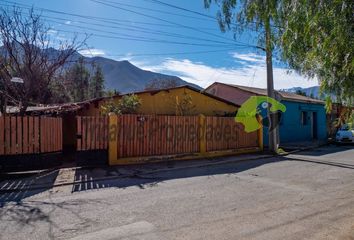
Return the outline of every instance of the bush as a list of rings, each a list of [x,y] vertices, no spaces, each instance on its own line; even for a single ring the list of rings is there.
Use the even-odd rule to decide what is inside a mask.
[[[132,95],[126,95],[121,98],[118,103],[113,102],[113,98],[108,102],[101,107],[103,114],[114,113],[118,115],[125,114],[131,114],[136,113],[140,106],[141,106],[141,102],[140,98],[136,95],[134,94],[130,94]]]

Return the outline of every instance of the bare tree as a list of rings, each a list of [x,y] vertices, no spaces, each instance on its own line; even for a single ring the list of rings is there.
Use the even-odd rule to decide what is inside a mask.
[[[2,97],[0,103],[5,104],[7,100],[19,106],[21,114],[24,114],[28,106],[33,103],[45,103],[49,102],[51,91],[50,87],[51,83],[65,64],[69,61],[71,56],[83,46],[86,40],[78,41],[76,36],[70,40],[60,40],[56,39],[50,34],[53,30],[42,21],[41,16],[35,13],[33,9],[29,10],[25,13],[19,8],[15,6],[11,8],[4,8],[0,9],[0,39],[1,43],[0,52],[0,89]],[[12,77],[18,77],[24,80],[24,84],[11,82]]]

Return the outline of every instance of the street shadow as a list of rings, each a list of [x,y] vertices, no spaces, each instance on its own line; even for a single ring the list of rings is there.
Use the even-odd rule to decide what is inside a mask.
[[[247,161],[243,161],[231,163],[226,163],[218,165],[214,165],[208,166],[208,163],[214,163],[218,161],[232,159],[232,157],[227,157],[223,158],[213,159],[206,163],[206,166],[180,169],[174,167],[174,162],[167,162],[153,165],[153,167],[149,166],[149,170],[170,168],[171,170],[146,174],[143,165],[129,166],[118,168],[107,168],[103,174],[102,169],[98,170],[93,169],[91,170],[77,170],[75,174],[75,180],[81,183],[74,184],[72,188],[72,192],[77,192],[96,189],[108,188],[112,187],[117,188],[125,188],[135,186],[143,189],[156,186],[159,184],[169,180],[197,177],[202,176],[209,176],[223,174],[227,174],[231,175],[267,164],[282,161],[284,160],[280,158],[270,158]]]
[[[322,156],[324,155],[336,153],[346,151],[353,149],[354,149],[354,144],[329,144],[329,145],[318,148],[313,149],[306,151],[297,152],[296,155],[317,156]]]
[[[324,165],[336,167],[349,169],[353,169],[354,171],[354,164],[343,163],[339,162],[326,161],[324,160],[319,161],[312,159],[304,159],[293,157],[283,157],[281,158],[285,161],[294,161],[303,162],[319,164]]]
[[[4,206],[8,202],[19,202],[23,199],[40,193],[51,189],[58,175],[59,170],[53,170],[55,171],[50,171],[43,173],[33,175],[29,177],[24,178],[12,179],[5,179],[0,182],[0,208]],[[42,187],[32,188],[36,185],[42,185]]]

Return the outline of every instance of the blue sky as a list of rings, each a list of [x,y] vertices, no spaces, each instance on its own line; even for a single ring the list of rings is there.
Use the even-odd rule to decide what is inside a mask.
[[[41,13],[47,24],[51,26],[51,33],[57,40],[70,39],[76,32],[82,39],[84,32],[90,35],[86,47],[80,52],[87,56],[101,56],[118,60],[126,59],[141,68],[168,74],[172,74],[199,85],[205,87],[215,81],[257,87],[266,87],[266,72],[263,52],[250,46],[257,45],[253,32],[246,31],[234,41],[232,32],[221,33],[216,20],[203,16],[161,4],[153,0],[97,0],[105,3],[106,5],[90,0],[16,0],[20,7],[31,6],[38,10],[42,9]],[[306,87],[317,85],[317,79],[309,80],[295,73],[288,74],[285,65],[274,59],[274,70],[275,88]],[[216,8],[204,9],[203,0],[160,0],[160,2],[179,6],[193,11],[212,16],[216,15]],[[65,14],[48,11],[47,9],[65,13]],[[11,3],[4,1],[2,5]]]

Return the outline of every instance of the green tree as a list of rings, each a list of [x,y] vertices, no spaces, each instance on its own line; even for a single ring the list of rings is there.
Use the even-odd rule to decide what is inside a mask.
[[[103,74],[102,69],[99,65],[95,65],[97,66],[94,66],[94,74],[90,80],[90,98],[96,98],[103,97],[104,93],[104,78]]]
[[[235,37],[237,33],[241,33],[246,29],[252,29],[257,33],[258,47],[266,52],[267,78],[267,88],[268,96],[274,99],[275,97],[274,92],[273,75],[272,58],[275,47],[279,46],[279,41],[281,38],[282,28],[276,26],[281,26],[282,22],[282,2],[275,0],[239,0],[241,1],[233,0],[204,0],[205,7],[209,8],[212,2],[216,3],[220,8],[217,13],[217,17],[221,31],[232,30],[235,32]],[[276,152],[277,144],[277,127],[274,130],[269,132],[269,147],[271,151]],[[274,116],[270,115],[271,121],[275,121]]]
[[[81,57],[76,64],[72,66],[69,70],[66,75],[67,80],[66,84],[67,86],[71,86],[73,87],[68,87],[71,100],[71,101],[78,102],[83,101],[89,99],[89,88],[90,74],[86,67],[85,66],[84,59],[85,58]]]
[[[354,1],[350,0],[335,1],[327,0],[284,0],[283,17],[284,21],[283,23],[284,29],[281,42],[283,57],[289,64],[294,69],[301,73],[311,77],[317,76],[320,82],[321,90],[328,94],[332,93],[337,95],[337,99],[345,103],[352,103],[354,96],[354,61],[353,57],[354,49]]]

